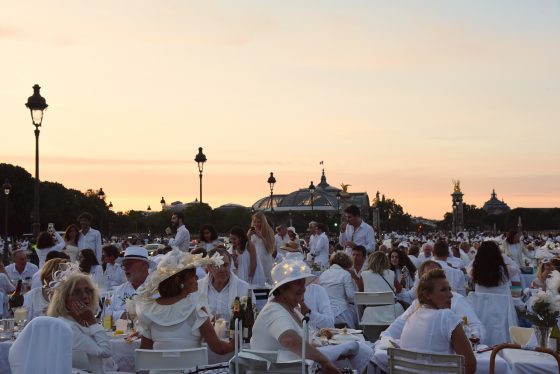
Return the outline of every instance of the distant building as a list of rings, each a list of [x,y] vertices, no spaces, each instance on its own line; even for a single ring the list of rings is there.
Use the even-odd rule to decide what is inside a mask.
[[[490,215],[498,215],[506,213],[510,211],[511,210],[509,206],[502,200],[501,201],[498,199],[494,189],[493,190],[490,200],[487,201],[483,206],[483,210],[484,210]]]
[[[195,198],[195,200],[191,202],[187,203],[183,203],[180,201],[176,201],[164,206],[162,210],[174,212],[177,211],[181,211],[190,206],[197,205],[198,205],[198,199]]]
[[[288,194],[273,194],[271,203],[271,196],[266,196],[256,201],[252,206],[252,211],[259,211],[270,212],[272,204],[274,212],[311,212],[312,210],[318,212],[328,212],[335,214],[349,205],[356,205],[361,209],[363,216],[367,216],[370,208],[368,193],[364,192],[350,193],[338,188],[328,185],[324,170],[323,169],[319,184],[315,186],[315,192],[311,195],[309,188],[301,188]],[[337,192],[340,197],[340,202],[337,198]]]
[[[238,209],[250,210],[250,208],[239,204],[230,203],[219,206],[214,210],[219,210],[228,211]]]

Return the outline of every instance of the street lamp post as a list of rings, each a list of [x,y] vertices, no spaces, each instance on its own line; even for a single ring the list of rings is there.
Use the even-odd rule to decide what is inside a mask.
[[[4,258],[3,260],[5,265],[7,265],[9,261],[8,262],[9,257],[8,250],[8,198],[12,187],[7,178],[5,182],[2,187],[5,195],[5,222],[4,220],[5,225],[4,229],[5,239],[3,256]]]
[[[45,99],[40,94],[40,86],[36,83],[33,87],[34,93],[28,99],[26,106],[30,111],[33,125],[36,127],[34,131],[36,143],[35,162],[35,176],[34,197],[34,201],[33,224],[32,223],[34,237],[36,238],[40,230],[40,222],[39,211],[40,199],[39,164],[39,136],[40,132],[39,128],[42,124],[43,115],[44,111],[48,106]]]
[[[160,201],[161,207],[162,207],[162,211],[164,210],[166,202],[163,196],[162,197]]]
[[[198,150],[198,154],[194,157],[196,158],[194,159],[197,164],[199,172],[199,182],[200,184],[199,189],[200,193],[199,200],[199,223],[201,227],[203,223],[202,220],[203,211],[202,213],[202,176],[204,164],[207,160],[207,159],[203,152],[202,153],[203,148],[199,146]]]
[[[340,210],[340,206],[341,196],[340,191],[337,191],[336,195],[337,205],[337,219],[339,222],[340,224],[341,217]]]
[[[267,180],[268,185],[269,183],[270,191],[270,205],[271,213],[272,227],[274,227],[274,216],[273,197],[273,189],[276,182],[276,180],[274,176],[273,177],[273,172],[270,172],[270,175],[268,179]]]
[[[207,160],[207,159],[203,152],[202,153],[203,148],[199,147],[198,149],[199,151],[194,160],[197,163],[199,172],[200,185],[200,189],[199,203],[202,204],[202,176],[204,164]]]
[[[102,201],[103,205],[105,204],[104,201],[106,195],[102,188],[101,186],[97,194],[99,199]],[[103,220],[104,210],[102,209],[100,213],[100,231],[103,232]]]
[[[312,180],[308,188],[310,193],[311,199],[311,206],[312,214],[313,216],[314,208],[314,195],[316,187],[314,185]]]
[[[112,232],[112,226],[111,213],[109,213],[108,226],[108,234],[109,242],[111,242]],[[110,202],[108,205],[108,209],[111,210],[112,210],[113,206],[112,201],[110,201]]]

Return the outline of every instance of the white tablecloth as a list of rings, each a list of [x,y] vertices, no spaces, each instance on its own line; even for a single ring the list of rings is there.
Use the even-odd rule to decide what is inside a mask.
[[[551,355],[545,354],[541,354],[536,352],[512,349],[504,349],[499,353],[507,363],[511,369],[511,374],[535,374],[533,373],[546,374],[548,373],[555,374],[559,373],[557,362]]]
[[[8,358],[9,350],[13,342],[11,341],[7,341],[3,342],[0,342],[0,374],[11,374],[11,370],[10,370]]]
[[[378,349],[374,348],[374,356],[371,361],[382,371],[388,373],[388,358],[386,350]],[[476,374],[484,374],[489,373],[490,358],[491,352],[489,351],[480,354],[476,354],[477,365]],[[512,373],[505,360],[498,356],[496,357],[495,368],[495,373],[502,374],[512,374]],[[534,370],[532,373],[536,373]]]

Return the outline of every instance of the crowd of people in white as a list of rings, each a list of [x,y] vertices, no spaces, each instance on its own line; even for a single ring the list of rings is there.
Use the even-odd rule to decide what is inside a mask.
[[[303,320],[307,319],[312,332],[337,327],[357,328],[363,325],[385,326],[371,332],[373,339],[400,341],[401,347],[415,351],[437,353],[456,353],[464,356],[467,372],[475,372],[476,362],[466,331],[488,345],[509,341],[508,328],[519,323],[516,311],[536,289],[547,289],[547,279],[560,268],[560,237],[544,235],[522,237],[518,232],[497,236],[463,233],[455,235],[386,234],[377,240],[373,228],[361,219],[359,207],[351,206],[346,209],[338,238],[330,241],[324,224],[313,222],[309,224],[307,237],[299,237],[294,227],[278,226],[274,231],[261,211],[253,214],[249,230],[233,227],[225,244],[210,224],[201,227],[199,243],[193,247],[181,213],[173,213],[168,247],[162,244],[151,256],[143,245],[132,245],[123,250],[117,242],[103,245],[100,232],[90,227],[92,216],[85,212],[78,218],[79,226],[69,225],[63,237],[53,230],[40,233],[36,242],[37,266],[29,261],[30,248],[26,243],[12,252],[13,263],[5,267],[0,265],[0,294],[3,316],[8,317],[8,297],[21,280],[28,322],[40,316],[58,317],[72,329],[72,363],[81,362],[93,373],[104,373],[102,360],[111,356],[107,334],[98,321],[100,304],[113,320],[137,318],[142,348],[165,349],[199,347],[204,340],[209,349],[219,354],[234,351],[234,342],[220,340],[211,324],[217,315],[229,322],[235,297],[247,296],[249,289],[269,289],[269,298],[257,317],[251,344],[263,350],[284,350],[296,358],[302,352]],[[327,348],[308,344],[306,357],[321,365],[324,373],[337,373],[346,364],[338,358],[349,359],[353,368],[363,371],[369,365],[373,350],[368,344],[353,342],[335,354]],[[362,311],[355,306],[356,292],[392,292],[397,300],[394,305],[369,307]],[[34,364],[23,355],[9,355],[13,373],[31,372]],[[524,273],[534,273],[535,277],[519,299],[512,297],[511,287],[522,286]],[[21,352],[21,344],[33,344],[18,338],[11,349]],[[489,324],[489,315],[503,316],[501,324]]]

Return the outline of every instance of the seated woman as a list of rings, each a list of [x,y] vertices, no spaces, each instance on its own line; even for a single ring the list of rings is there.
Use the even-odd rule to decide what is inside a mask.
[[[465,297],[452,291],[451,311],[460,317],[466,317],[470,330],[477,333],[481,340],[485,338],[485,329],[469,302]],[[416,299],[405,312],[398,317],[387,329],[380,334],[381,337],[387,337],[400,340],[402,331],[407,319],[414,313],[419,306],[418,300]],[[438,263],[431,260],[427,260],[421,264],[418,270],[418,275],[421,276],[434,269],[442,269],[442,266]],[[417,292],[415,288],[413,292]]]
[[[91,249],[82,249],[78,254],[77,258],[79,266],[80,271],[90,276],[97,287],[102,288],[106,287],[105,279],[103,273],[103,268],[99,263],[93,250]]]
[[[209,349],[218,354],[230,353],[234,350],[234,341],[224,342],[218,338],[210,321],[209,314],[202,304],[200,296],[197,292],[198,288],[195,266],[211,265],[220,266],[222,263],[220,255],[210,258],[183,252],[175,248],[170,252],[164,255],[158,265],[157,270],[150,274],[134,299],[135,306],[142,335],[140,347],[144,349],[183,349],[200,347],[203,338],[208,345]],[[154,298],[158,293],[160,297]]]
[[[535,279],[531,282],[530,288],[539,288],[546,292],[547,286],[546,281],[551,272],[555,269],[549,258],[543,258],[538,266],[536,275]]]
[[[469,341],[466,336],[462,326],[462,319],[450,310],[452,297],[452,292],[443,270],[436,269],[428,272],[421,277],[418,287],[418,301],[420,305],[407,320],[403,329],[401,337],[401,348],[414,351],[441,354],[455,354],[462,355],[465,360],[465,373],[470,374],[476,371],[476,360]]]
[[[102,256],[103,266],[105,267],[104,274],[107,290],[119,286],[127,281],[125,274],[120,264],[117,264],[116,261],[120,254],[120,250],[113,244],[109,244],[102,247]]]
[[[384,253],[378,251],[370,255],[368,262],[368,270],[362,272],[362,277],[364,284],[364,292],[393,292],[395,295],[401,289],[400,284],[396,278],[394,272],[389,269],[389,261],[387,257]],[[379,325],[389,325],[400,315],[405,311],[400,303],[395,303],[394,305],[390,305],[374,307],[369,307],[364,310],[363,320],[369,323]],[[391,251],[391,254],[396,253]]]
[[[399,249],[392,249],[389,254],[389,260],[390,270],[394,272],[395,278],[400,285],[407,290],[411,288],[413,284],[416,272],[416,267],[404,252]],[[400,292],[399,288],[398,292]]]
[[[48,316],[60,318],[72,328],[73,340],[73,347],[72,358],[74,368],[85,369],[95,374],[105,374],[102,359],[111,356],[110,338],[101,325],[97,323],[95,316],[99,302],[98,290],[88,275],[80,273],[74,264],[64,264],[64,270],[59,270],[55,272],[51,286],[54,290],[47,312]]]
[[[306,287],[315,277],[311,272],[307,264],[299,260],[288,259],[272,268],[273,287],[271,291],[271,298],[258,315],[253,326],[253,335],[251,339],[251,347],[254,349],[279,352],[278,361],[288,361],[301,359],[304,316],[300,313],[300,304],[303,304]],[[362,373],[373,353],[370,348],[357,342],[351,342],[335,346],[330,346],[317,348],[306,342],[306,358],[314,361],[321,365],[323,373],[341,373],[333,361],[337,360],[342,356],[349,358],[353,368]]]
[[[52,282],[54,273],[59,270],[59,266],[67,262],[67,260],[58,258],[47,260],[43,268],[39,271],[40,277],[41,287],[31,289],[31,290],[24,295],[24,302],[23,306],[27,308],[27,318],[28,322],[36,317],[45,315],[48,307],[52,291],[49,284]]]
[[[330,300],[332,310],[335,320],[335,326],[345,325],[354,329],[357,325],[357,315],[353,304],[355,292],[358,291],[356,285],[353,280],[353,277],[358,277],[355,273],[350,271],[352,267],[352,260],[345,252],[337,252],[330,257],[330,268],[321,274],[319,278],[319,283],[326,290]]]

